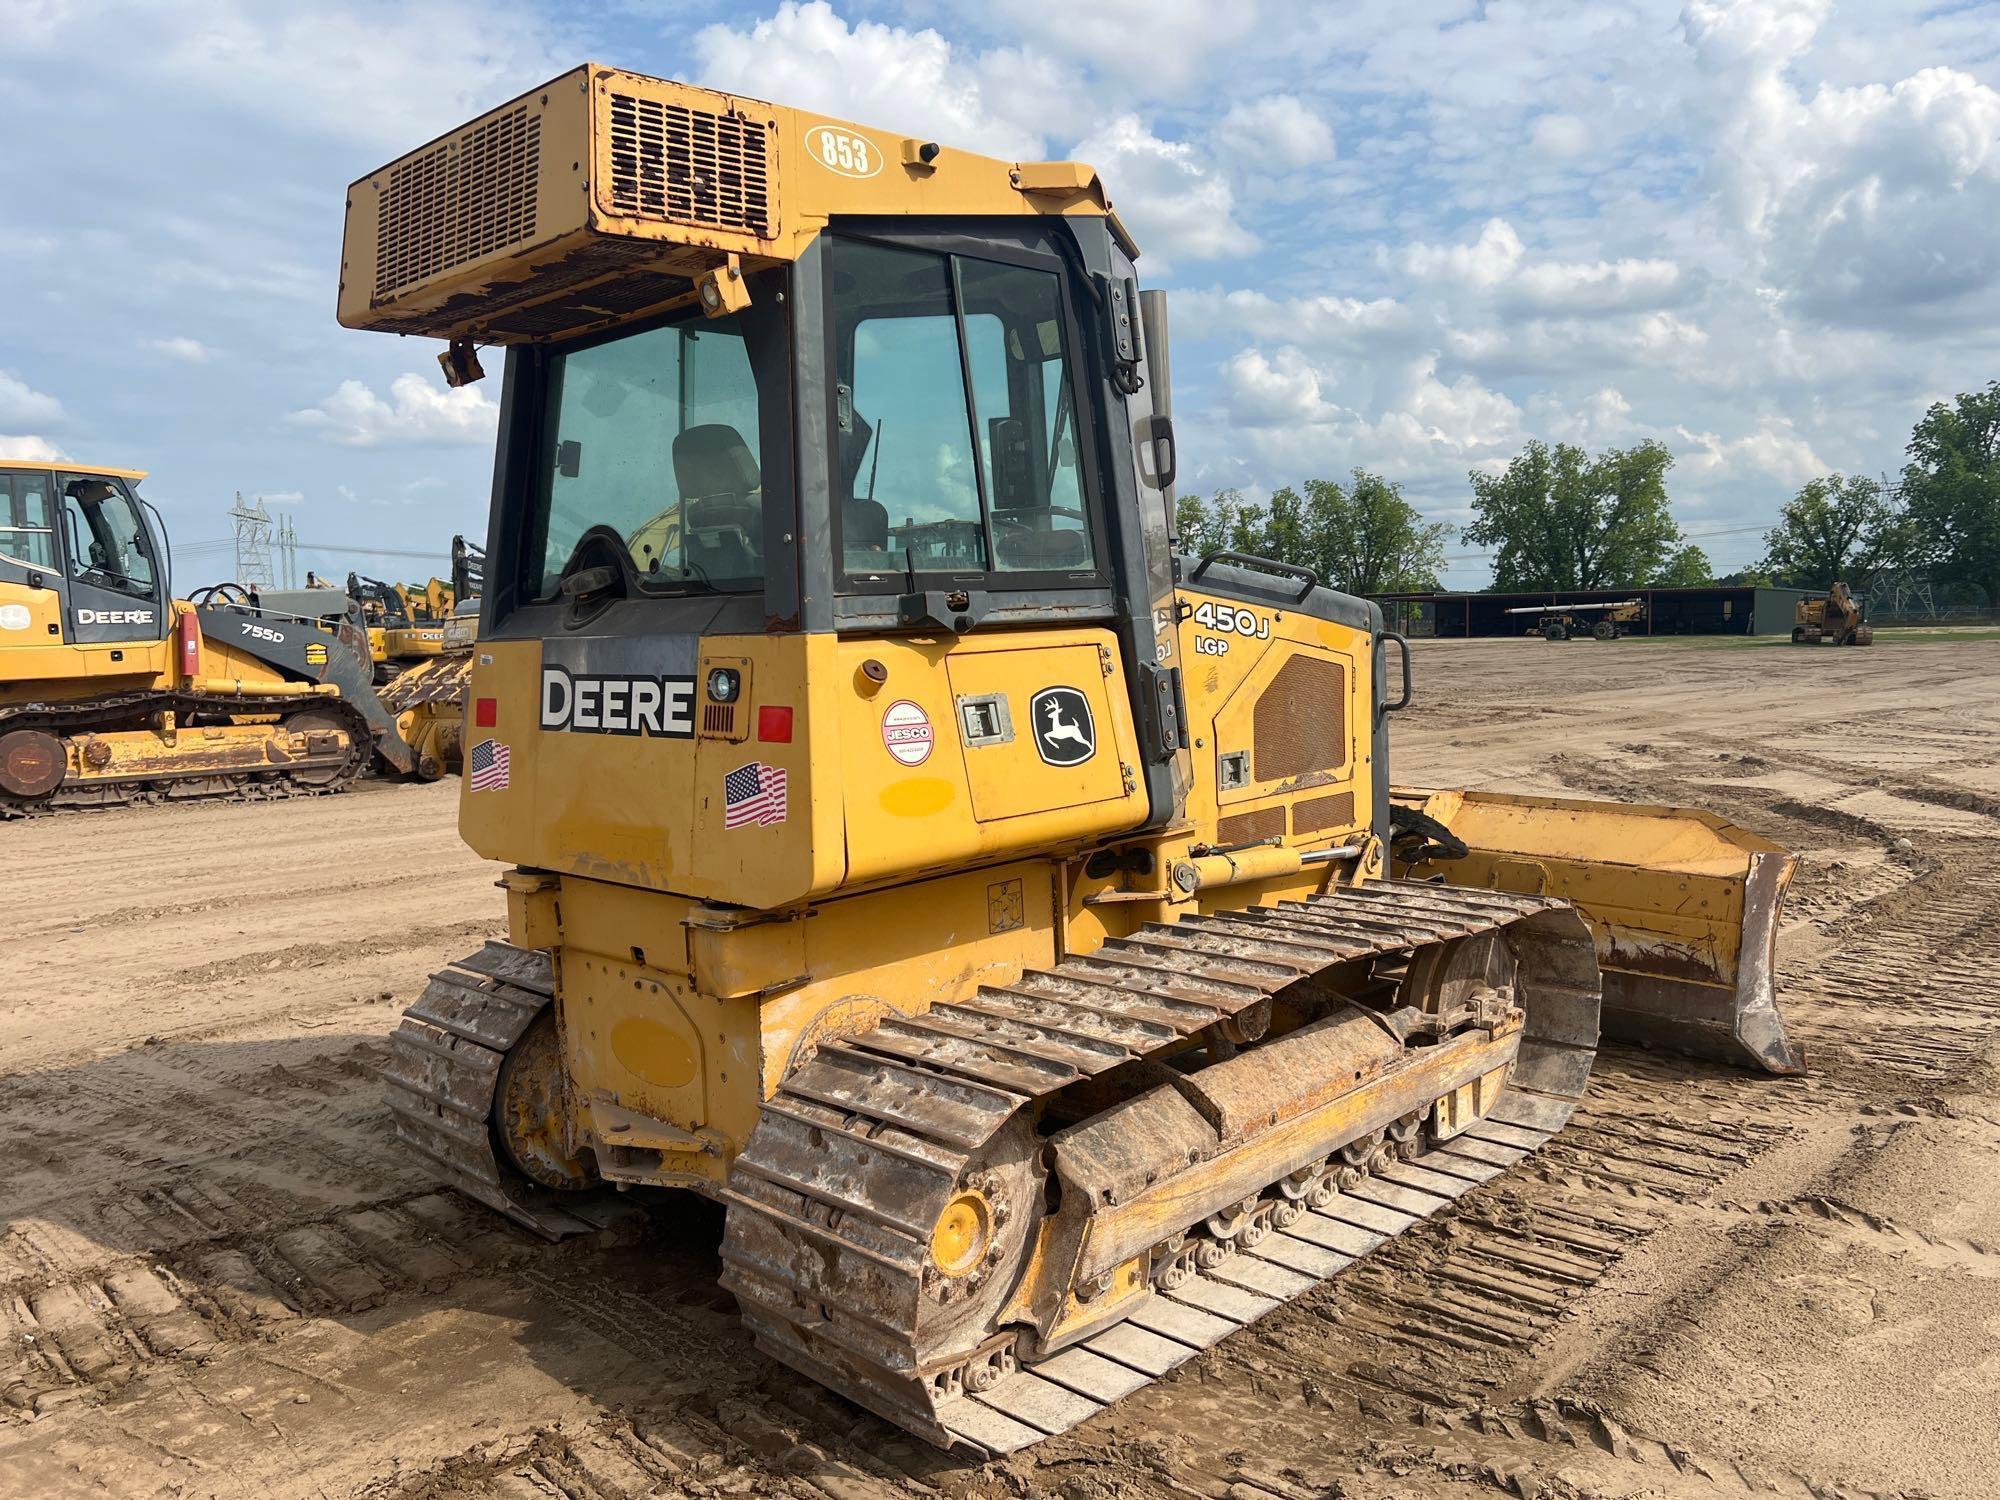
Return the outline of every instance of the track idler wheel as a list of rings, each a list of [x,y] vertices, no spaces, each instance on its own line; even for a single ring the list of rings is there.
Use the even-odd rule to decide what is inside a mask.
[[[595,1164],[587,1152],[572,1152],[566,1143],[562,1062],[554,1006],[544,1008],[502,1060],[491,1115],[494,1138],[505,1159],[532,1181],[544,1187],[579,1192],[600,1184]]]
[[[322,743],[325,736],[346,736],[350,731],[348,723],[332,712],[309,709],[287,716],[280,726],[285,732],[308,736],[308,746]],[[344,760],[336,763],[287,769],[286,775],[296,785],[312,788],[330,786],[342,780],[348,773],[348,764]]]
[[[39,799],[51,793],[62,783],[66,770],[66,757],[61,741],[40,730],[20,729],[0,736],[0,789],[21,799]]]

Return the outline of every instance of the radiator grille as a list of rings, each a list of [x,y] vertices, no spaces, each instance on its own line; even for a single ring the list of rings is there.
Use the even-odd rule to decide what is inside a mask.
[[[657,99],[615,92],[610,95],[611,211],[628,216],[752,232],[762,238],[771,237],[766,135],[762,126],[738,114],[716,114]]]
[[[1353,826],[1354,804],[1352,792],[1343,792],[1301,800],[1292,805],[1294,835],[1302,836],[1330,829],[1347,829]]]
[[[541,116],[524,105],[473,127],[392,168],[380,198],[377,235],[375,297],[380,300],[439,273],[533,238],[536,231]]]
[[[1284,806],[1275,806],[1223,817],[1218,822],[1217,841],[1226,846],[1283,837],[1286,832],[1286,812]]]
[[[1302,655],[1287,660],[1259,699],[1254,710],[1254,780],[1276,780],[1337,769],[1346,762],[1346,689],[1344,669],[1339,663]]]

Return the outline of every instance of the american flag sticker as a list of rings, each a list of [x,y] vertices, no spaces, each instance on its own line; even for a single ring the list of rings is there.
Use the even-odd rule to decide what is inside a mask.
[[[508,788],[510,781],[510,750],[507,745],[491,738],[474,745],[470,753],[467,769],[470,791],[499,790]]]
[[[787,771],[759,762],[751,762],[728,772],[724,779],[725,828],[736,828],[751,824],[768,825],[783,822],[788,814]]]

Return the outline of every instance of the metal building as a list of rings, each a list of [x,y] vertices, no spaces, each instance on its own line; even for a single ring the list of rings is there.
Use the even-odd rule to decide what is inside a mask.
[[[1790,635],[1797,601],[1813,596],[1812,591],[1787,588],[1712,585],[1703,587],[1463,593],[1396,593],[1371,596],[1383,607],[1388,627],[1411,637],[1501,637],[1532,634],[1535,616],[1506,611],[1537,605],[1556,606],[1616,602],[1637,597],[1645,603],[1643,617],[1628,628],[1631,635]]]

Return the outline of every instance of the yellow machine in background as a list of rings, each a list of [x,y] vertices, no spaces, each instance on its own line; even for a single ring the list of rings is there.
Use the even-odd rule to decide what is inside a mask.
[[[440,654],[445,649],[444,624],[450,613],[449,587],[433,577],[429,585],[417,586],[390,583],[349,572],[345,593],[359,603],[367,620],[375,683],[385,686],[403,672]]]
[[[1716,851],[1754,844],[1715,819],[1663,810],[1657,848],[1599,804],[1514,800],[1508,836],[1549,863],[1445,842],[1469,806],[1391,814],[1389,717],[1411,697],[1408,649],[1373,606],[1277,562],[1177,556],[1171,534],[1174,452],[1164,302],[1137,289],[1133,246],[1090,167],[992,160],[806,113],[593,66],[557,78],[352,185],[338,307],[348,326],[440,336],[453,383],[480,378],[479,344],[507,346],[488,563],[465,725],[461,832],[480,855],[504,861],[509,935],[438,975],[402,1023],[386,1070],[398,1131],[464,1191],[551,1236],[587,1222],[597,1187],[695,1190],[727,1204],[723,1277],[764,1350],[935,1443],[998,1453],[1068,1428],[1455,1200],[1560,1130],[1586,1083],[1600,1031],[1601,961],[1678,978],[1686,945],[1768,957],[1776,913]],[[1687,827],[1711,839],[1711,905],[1690,909]],[[1680,991],[1620,980],[1620,1016],[1680,1003]],[[1648,917],[1672,924],[1673,948],[1622,941]],[[1588,888],[1598,932],[1561,893]]]
[[[365,769],[374,750],[393,764],[408,760],[407,750],[370,690],[366,641],[360,617],[344,600],[329,610],[321,591],[253,591],[222,584],[181,601],[170,595],[165,527],[137,491],[142,471],[0,458],[0,817],[156,799],[327,791],[343,786]]]
[[[433,578],[429,592],[431,609],[452,601],[443,625],[440,653],[405,670],[381,690],[383,699],[396,716],[399,733],[415,753],[417,774],[428,781],[461,768],[463,756],[463,704],[472,666],[472,649],[478,635],[479,595],[483,578],[484,551],[457,535],[452,542],[452,584],[443,586]]]
[[[1510,616],[1535,618],[1526,621],[1525,634],[1540,636],[1551,643],[1572,639],[1616,640],[1645,620],[1645,601],[1635,598],[1617,602],[1525,606],[1510,608],[1503,612]]]
[[[1843,582],[1836,581],[1826,596],[1801,600],[1795,606],[1795,624],[1791,637],[1794,644],[1864,646],[1872,644],[1874,630],[1866,621],[1865,600],[1855,597]]]

